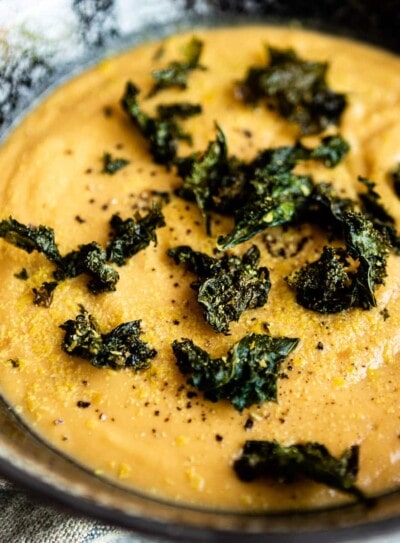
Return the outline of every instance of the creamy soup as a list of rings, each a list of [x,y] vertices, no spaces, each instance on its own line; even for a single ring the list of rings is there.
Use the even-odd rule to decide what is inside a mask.
[[[185,101],[202,104],[203,113],[183,121],[184,129],[192,135],[193,145],[181,141],[178,156],[204,150],[215,137],[216,120],[225,134],[230,154],[248,161],[264,148],[295,144],[300,129],[260,103],[252,108],[235,97],[234,84],[243,78],[249,66],[265,64],[265,44],[279,48],[291,47],[304,59],[329,63],[327,80],[333,91],[346,94],[348,103],[339,127],[331,127],[350,143],[351,150],[337,167],[329,169],[314,160],[297,165],[295,172],[312,173],[316,182],[331,181],[342,196],[354,197],[363,189],[356,177],[365,176],[374,181],[387,209],[396,219],[400,218],[400,203],[388,174],[400,160],[400,60],[388,53],[358,43],[293,28],[259,27],[196,30],[195,35],[205,43],[200,62],[207,69],[190,71],[186,90],[171,88],[146,98],[153,84],[151,71],[165,68],[169,62],[182,57],[182,48],[194,33],[172,36],[161,43],[149,43],[103,62],[55,91],[18,126],[0,149],[1,220],[11,216],[24,224],[52,226],[62,255],[92,240],[105,247],[109,234],[109,220],[115,212],[125,219],[149,205],[155,191],[169,191],[170,201],[162,206],[167,226],[157,229],[158,245],[151,244],[118,268],[120,278],[115,292],[94,295],[87,291],[85,275],[63,281],[55,289],[50,307],[34,306],[32,290],[50,279],[54,266],[36,251],[30,254],[0,239],[0,385],[2,395],[29,427],[48,443],[100,476],[155,497],[203,507],[242,510],[305,508],[348,502],[354,498],[312,480],[289,484],[262,479],[249,483],[240,481],[231,466],[247,440],[275,440],[284,445],[311,442],[322,443],[336,458],[352,445],[360,445],[359,471],[356,483],[368,495],[390,490],[400,482],[400,413],[399,402],[400,364],[400,258],[390,252],[385,283],[375,288],[377,306],[369,310],[355,308],[327,315],[303,308],[284,278],[297,268],[318,258],[327,239],[323,231],[311,225],[266,231],[230,251],[241,256],[254,242],[261,251],[260,265],[268,267],[272,286],[265,306],[245,311],[237,322],[230,323],[230,335],[215,332],[205,320],[191,284],[197,277],[165,255],[168,249],[184,244],[212,256],[217,237],[232,230],[232,218],[212,215],[212,235],[208,237],[198,206],[173,194],[181,182],[174,169],[155,164],[146,142],[129,120],[119,103],[129,79],[142,90],[138,97],[141,107],[151,115],[158,104]],[[299,338],[300,342],[281,364],[277,398],[239,411],[228,401],[210,402],[180,374],[170,343],[187,337],[216,358],[224,355],[244,334],[266,332],[272,335]],[[97,368],[82,358],[69,355],[60,348],[65,334],[59,325],[78,316],[80,303],[98,322],[104,334],[127,321],[141,320],[142,339],[158,352],[147,370]],[[102,173],[104,152],[130,162],[113,175]],[[300,250],[268,251],[271,238],[287,247],[302,245]],[[319,142],[318,136],[302,139],[310,148]],[[25,267],[27,279],[15,277]]]

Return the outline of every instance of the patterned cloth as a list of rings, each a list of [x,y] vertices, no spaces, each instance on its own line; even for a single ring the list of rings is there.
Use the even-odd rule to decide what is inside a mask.
[[[43,503],[35,497],[12,483],[0,479],[0,541],[6,543],[163,543],[159,540],[151,540],[136,536],[128,531],[90,519],[75,516]]]

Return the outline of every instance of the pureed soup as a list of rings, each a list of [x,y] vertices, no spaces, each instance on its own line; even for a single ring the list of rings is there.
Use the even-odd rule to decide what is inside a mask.
[[[0,256],[1,357],[0,380],[2,396],[32,429],[53,446],[97,474],[158,498],[215,509],[270,510],[320,507],[359,500],[395,488],[400,477],[399,347],[400,261],[396,223],[400,215],[400,60],[388,53],[361,44],[298,29],[259,26],[196,31],[147,44],[106,61],[58,89],[21,123],[0,150],[1,191]]]

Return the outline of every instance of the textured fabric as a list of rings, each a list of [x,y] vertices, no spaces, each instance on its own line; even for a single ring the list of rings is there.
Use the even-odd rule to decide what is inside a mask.
[[[49,505],[42,503],[25,491],[11,483],[0,479],[0,543],[11,543],[163,543],[155,540],[144,539],[124,530],[91,519],[75,517]]]

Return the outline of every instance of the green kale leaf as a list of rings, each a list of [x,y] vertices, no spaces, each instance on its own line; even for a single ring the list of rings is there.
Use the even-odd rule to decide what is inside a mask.
[[[327,167],[332,168],[336,167],[344,158],[350,150],[349,143],[339,135],[327,136],[321,139],[321,143],[316,148],[309,148],[305,146],[299,141],[293,146],[284,146],[262,150],[248,166],[249,177],[259,177],[292,171],[298,162],[303,161],[313,160],[321,162]]]
[[[67,354],[88,360],[94,366],[100,368],[132,368],[136,370],[142,370],[150,367],[149,359],[156,357],[157,351],[148,347],[147,343],[140,341],[141,329],[140,325],[141,321],[137,320],[121,324],[108,333],[102,334],[95,318],[86,311],[84,307],[80,305],[80,311],[75,320],[69,319],[59,327],[65,331],[65,336],[61,346]]]
[[[354,277],[354,286],[356,294],[357,306],[368,309],[376,306],[374,291],[378,285],[384,284],[384,280],[387,274],[386,269],[386,264],[389,251],[389,246],[386,240],[368,219],[361,213],[349,212],[344,216],[343,227],[344,238],[348,252],[351,258],[358,261],[359,265]]]
[[[236,210],[235,217],[235,224],[233,230],[225,236],[220,236],[217,241],[218,248],[228,249],[251,238],[267,228],[291,223],[302,213],[308,202],[313,186],[311,177],[307,176],[297,175],[291,172],[283,172],[265,177],[259,177],[252,182],[254,196],[249,198],[248,203]]]
[[[5,239],[9,243],[24,250],[30,254],[35,250],[44,255],[47,259],[58,265],[62,259],[55,241],[54,231],[51,227],[43,226],[25,225],[10,217],[0,222],[0,237]]]
[[[323,182],[314,185],[307,208],[305,210],[303,220],[309,222],[318,224],[322,228],[334,234],[338,237],[342,237],[342,220],[345,213],[350,211],[354,211],[356,205],[354,201],[348,198],[341,197],[335,190],[330,183]]]
[[[347,269],[348,265],[343,250],[325,246],[321,257],[316,261],[304,266],[293,272],[287,279],[288,285],[296,291],[296,301],[305,308],[324,313],[334,313],[342,311],[349,308],[355,304],[355,297],[352,286],[351,277]]]
[[[211,234],[210,210],[235,216],[235,230],[225,238],[221,237],[218,242],[220,247],[229,248],[250,238],[256,234],[269,227],[290,222],[295,218],[303,207],[311,191],[312,183],[309,177],[297,175],[291,172],[299,161],[318,160],[328,167],[334,167],[340,162],[349,150],[349,144],[339,136],[328,136],[322,139],[320,145],[314,148],[309,148],[298,142],[293,146],[286,146],[262,150],[252,161],[246,163],[233,156],[229,156],[225,136],[220,127],[216,125],[217,135],[215,141],[210,142],[204,153],[196,153],[176,160],[177,173],[183,182],[176,192],[180,197],[196,202],[205,220],[207,233]]]
[[[232,212],[236,207],[243,197],[243,192],[245,180],[242,163],[234,157],[228,157],[226,139],[220,127],[216,124],[217,135],[216,140],[209,143],[208,147],[204,153],[193,154],[188,157],[176,159],[177,174],[184,180],[177,191],[179,196],[189,200],[195,200],[205,220],[207,233],[210,234],[210,217],[208,211],[213,210],[223,213]]]
[[[344,451],[339,458],[332,456],[324,445],[314,442],[301,443],[288,446],[282,446],[276,441],[264,441],[250,440],[245,442],[241,455],[234,463],[233,467],[240,480],[248,482],[260,478],[266,478],[289,484],[299,479],[306,478],[349,494],[362,501],[366,499],[362,491],[355,483],[359,468],[359,445],[354,445]]]
[[[103,155],[103,166],[102,173],[106,174],[113,175],[121,169],[127,166],[130,162],[129,160],[122,158],[113,158],[111,154],[106,151]]]
[[[374,225],[389,241],[395,253],[400,255],[400,237],[397,232],[394,218],[390,214],[381,201],[381,197],[378,192],[375,191],[375,183],[366,178],[359,176],[358,180],[366,187],[367,191],[358,195],[363,205],[364,212]]]
[[[236,88],[236,94],[244,103],[256,103],[263,99],[267,106],[275,110],[283,117],[299,126],[302,134],[317,134],[323,131],[332,124],[338,125],[342,114],[346,106],[346,95],[335,92],[329,88],[326,79],[328,67],[328,63],[315,62],[302,60],[292,49],[282,50],[270,47],[268,48],[269,62],[266,66],[256,66],[249,69],[243,81],[239,82]]]
[[[189,339],[173,342],[172,347],[177,361],[177,365],[182,374],[189,375],[188,383],[204,393],[205,398],[215,402],[224,399],[229,400],[237,410],[241,411],[245,408],[268,401],[276,401],[277,395],[277,382],[281,363],[292,351],[297,345],[299,340],[295,338],[280,337],[274,338],[267,335],[249,334],[232,346],[225,357],[212,359],[208,353],[196,345]]]
[[[166,68],[159,70],[152,71],[152,76],[155,81],[155,83],[148,96],[153,96],[160,91],[167,88],[176,87],[182,89],[187,89],[187,84],[188,76],[191,71],[198,69],[202,70],[206,69],[200,64],[200,59],[203,47],[203,42],[196,37],[192,37],[185,46],[184,51],[184,61],[171,61]]]
[[[178,141],[183,139],[190,142],[190,136],[183,131],[176,119],[179,118],[186,118],[192,115],[198,114],[201,110],[196,106],[189,105],[186,103],[180,107],[176,104],[166,112],[164,108],[159,109],[157,117],[152,117],[142,111],[137,100],[137,96],[140,91],[133,82],[127,82],[125,92],[121,100],[121,105],[123,109],[144,138],[148,140],[150,152],[156,163],[168,165],[172,163],[176,156],[178,144]]]
[[[378,285],[383,284],[386,276],[386,264],[389,248],[387,241],[367,218],[363,214],[352,211],[347,211],[341,217],[342,234],[346,245],[346,249],[335,249],[331,247],[324,247],[322,255],[317,261],[310,263],[295,271],[286,279],[288,283],[296,292],[296,299],[299,304],[308,309],[324,313],[335,313],[354,307],[369,309],[376,306],[376,301],[374,292]],[[357,267],[352,270],[350,258],[355,262]]]
[[[129,218],[125,220],[121,219],[119,215],[115,214],[111,217],[110,225],[112,229],[112,233],[111,238],[107,245],[107,259],[121,266],[126,265],[126,260],[147,247],[152,242],[157,246],[157,237],[155,231],[158,228],[165,226],[165,220],[160,207],[154,206],[145,216],[141,217],[140,213],[136,213],[135,218]]]
[[[63,256],[59,267],[53,274],[54,278],[58,281],[76,277],[82,274],[87,274],[91,278],[87,285],[90,292],[94,294],[115,291],[119,276],[118,272],[107,263],[107,257],[106,252],[97,242],[92,242],[88,244],[80,245],[77,250],[72,251]]]
[[[241,257],[225,254],[220,258],[213,258],[205,254],[194,251],[188,246],[180,246],[169,250],[168,254],[178,264],[184,264],[189,270],[198,275],[198,280],[191,285],[197,292],[197,299],[204,311],[204,316],[207,322],[212,326],[215,331],[228,334],[230,322],[239,320],[242,313],[247,310],[263,306],[267,301],[271,284],[269,278],[268,268],[263,267],[257,268],[260,258],[260,250],[254,245]]]

